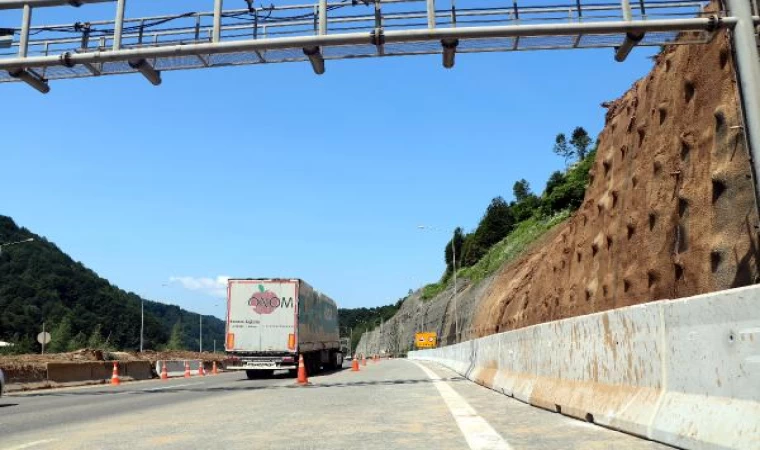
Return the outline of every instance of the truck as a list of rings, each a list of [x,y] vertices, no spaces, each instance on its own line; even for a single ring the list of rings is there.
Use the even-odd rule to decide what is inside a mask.
[[[308,374],[313,374],[323,369],[337,369],[343,365],[343,355],[340,344],[337,305],[332,299],[314,289],[307,283],[300,279],[258,278],[234,278],[228,280],[228,292],[225,349],[228,356],[227,370],[244,370],[249,379],[271,376],[275,370],[288,370],[292,376],[296,376],[300,356],[302,357]]]

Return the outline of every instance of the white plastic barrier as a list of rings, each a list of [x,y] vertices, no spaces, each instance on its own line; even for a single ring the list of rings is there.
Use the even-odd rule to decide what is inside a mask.
[[[201,362],[200,360],[160,360],[156,362],[156,373],[160,376],[164,362],[166,364],[168,376],[171,377],[175,377],[184,376],[186,362],[188,363],[192,375],[197,375]]]
[[[716,449],[733,448],[760,449],[760,285],[675,300],[663,300],[529,327],[437,349],[409,352],[409,358],[439,362],[474,381],[533,405],[683,448]]]

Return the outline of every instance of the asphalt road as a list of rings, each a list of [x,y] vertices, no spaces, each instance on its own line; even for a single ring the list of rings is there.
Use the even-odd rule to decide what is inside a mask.
[[[126,383],[118,387],[98,386],[18,393],[0,399],[0,449],[140,449],[145,448],[302,449],[659,449],[667,447],[529,406],[466,380],[449,370],[433,364],[421,364],[405,360],[385,360],[378,363],[371,362],[358,373],[347,369],[310,378],[311,386],[301,387],[285,374],[262,380],[247,380],[244,373],[229,373],[213,376]]]

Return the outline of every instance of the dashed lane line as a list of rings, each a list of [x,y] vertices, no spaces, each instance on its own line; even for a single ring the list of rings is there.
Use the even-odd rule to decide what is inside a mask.
[[[489,423],[476,412],[462,396],[430,369],[415,361],[410,361],[418,366],[432,381],[455,419],[471,450],[511,450],[512,448],[502,436],[497,433]]]
[[[201,382],[199,383],[190,383],[174,385],[170,385],[159,387],[142,389],[142,391],[156,391],[161,390],[172,389],[182,387],[200,385],[205,384]]]
[[[41,445],[48,444],[57,440],[58,439],[44,439],[46,440],[41,440],[29,442],[18,446],[8,448],[8,450],[22,450],[27,449]]]

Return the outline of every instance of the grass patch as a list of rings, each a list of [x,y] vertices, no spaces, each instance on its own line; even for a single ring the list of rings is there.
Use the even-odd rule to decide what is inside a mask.
[[[421,297],[422,301],[431,299],[442,292],[446,287],[446,280],[443,281],[429,284],[423,287]]]
[[[519,256],[531,244],[556,225],[567,219],[570,215],[570,211],[562,211],[549,218],[531,218],[520,222],[510,234],[489,249],[487,253],[473,266],[459,269],[456,275],[460,278],[467,278],[473,283],[483,280],[505,264]],[[442,292],[446,287],[451,278],[451,276],[439,282],[426,285],[423,289],[421,297],[423,301],[429,300]]]
[[[533,242],[554,226],[568,218],[570,211],[563,211],[547,219],[530,218],[518,224],[512,232],[500,242],[496,244],[473,266],[458,270],[458,277],[467,278],[472,282],[477,282],[489,276],[506,263],[516,258]]]

